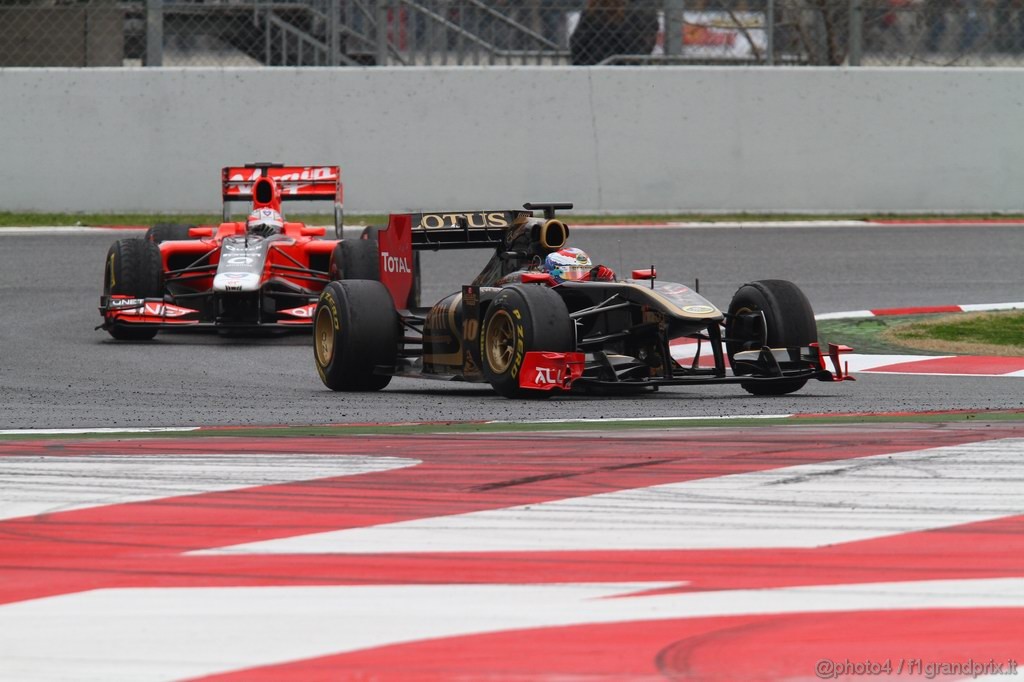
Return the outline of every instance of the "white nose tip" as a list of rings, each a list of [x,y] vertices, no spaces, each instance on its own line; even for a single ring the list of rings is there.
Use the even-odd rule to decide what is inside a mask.
[[[254,273],[220,273],[215,276],[213,286],[214,291],[219,292],[245,292],[256,291],[259,289],[260,279],[259,275]]]

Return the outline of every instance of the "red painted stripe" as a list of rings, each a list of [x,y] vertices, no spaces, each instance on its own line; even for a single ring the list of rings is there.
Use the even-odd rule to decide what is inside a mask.
[[[1001,375],[1024,370],[1024,357],[978,356],[957,356],[914,361],[881,366],[862,371],[869,372],[894,372],[917,373],[958,374]]]
[[[971,679],[971,672],[964,676],[936,675],[924,665],[965,662],[1004,664],[1024,660],[1020,609],[936,610],[914,611],[763,615],[602,624],[511,631],[410,643],[201,678],[209,682],[326,682],[349,677],[386,682],[461,680],[680,680],[774,682],[781,680]],[[822,659],[850,668],[848,674],[827,675],[828,669],[816,669]],[[869,662],[892,670],[856,675],[851,666]]]
[[[903,307],[899,308],[873,309],[870,312],[877,316],[898,315],[907,315],[937,313],[949,313],[962,312],[962,308],[957,305],[948,305],[946,306]]]
[[[0,522],[0,604],[102,587],[161,585],[344,584],[367,582],[511,582],[617,580],[655,573],[678,577],[678,566],[694,564],[681,556],[716,557],[732,567],[744,564],[750,552],[652,552],[615,554],[579,564],[580,553],[510,556],[494,561],[463,555],[424,555],[413,557],[226,557],[182,556],[189,551],[346,528],[457,514],[737,473],[1017,436],[1021,428],[952,429],[806,428],[706,429],[682,439],[631,434],[627,437],[589,436],[568,439],[555,435],[464,437],[432,436],[251,439],[217,438],[108,442],[0,443],[0,455],[54,455],[194,453],[201,468],[205,452],[364,454],[372,451],[421,459],[423,464],[405,469],[349,477],[268,486],[69,511]],[[785,557],[785,574],[808,564],[807,553],[755,552],[760,569],[771,556]],[[719,561],[714,561],[706,580],[723,583]],[[865,580],[878,580],[878,571],[865,571]],[[692,565],[685,579],[694,580],[699,569]],[[843,448],[821,445],[841,439]],[[1024,557],[1024,546],[1007,557]]]
[[[884,219],[872,220],[870,223],[884,225],[921,225],[982,226],[1015,225],[1024,224],[1024,218],[999,218],[995,219],[981,218],[926,218],[920,219],[902,218],[900,219]]]
[[[0,442],[0,465],[4,456],[185,453],[195,455],[198,469],[206,452],[309,452],[340,457],[373,453],[415,457],[424,463],[407,469],[46,514],[0,523],[0,603],[110,587],[215,587],[290,585],[586,583],[655,581],[674,585],[663,593],[952,579],[961,580],[1024,576],[1024,516],[808,549],[551,552],[373,555],[187,556],[189,550],[409,519],[441,516],[727,474],[1021,436],[1022,424],[908,426],[796,427],[700,430],[677,436],[646,434],[575,436],[550,435],[263,438],[198,438],[187,440]],[[840,679],[903,679],[894,666],[906,658],[921,661],[920,671],[903,670],[908,678],[925,678],[924,662],[1024,660],[1024,609],[937,609],[713,617],[523,629],[412,642],[241,670],[203,678],[220,681],[312,682],[343,679],[401,680],[502,679],[683,679],[764,681],[814,679],[818,660],[893,662],[891,675],[841,675]],[[616,598],[643,599],[654,591]]]

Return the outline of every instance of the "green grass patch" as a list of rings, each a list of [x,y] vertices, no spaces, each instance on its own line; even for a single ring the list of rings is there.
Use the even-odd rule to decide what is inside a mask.
[[[768,221],[863,220],[905,219],[948,219],[991,220],[1024,219],[1024,215],[994,213],[945,215],[847,214],[828,215],[789,213],[674,213],[609,215],[577,214],[567,210],[563,214],[570,224],[607,223],[681,222],[692,221],[705,222]],[[199,224],[220,224],[221,213],[195,214],[114,213],[58,213],[12,212],[0,212],[0,227],[62,226],[149,225],[160,222]],[[289,220],[319,225],[333,224],[333,219],[330,213],[289,214]],[[387,214],[347,214],[346,221],[351,224],[387,224]],[[234,216],[239,219],[244,213],[239,212]]]
[[[0,212],[0,227],[72,226],[114,226],[127,225],[150,226],[156,223],[170,223],[200,225],[218,225],[222,220],[221,214],[193,214],[169,215],[142,213],[120,213],[102,214],[98,213],[80,214]],[[333,216],[324,214],[288,214],[289,220],[318,225],[333,224]],[[244,218],[244,214],[236,214],[232,217],[240,220]]]
[[[830,341],[851,346],[859,353],[878,354],[959,355],[993,355],[1016,356],[1024,355],[1024,310],[981,313],[965,313],[892,316],[818,321],[819,340],[823,343]]]
[[[921,321],[925,318],[934,319],[942,315],[909,315],[905,316],[895,316],[826,320],[818,321],[819,342],[825,347],[828,342],[844,344],[852,347],[857,353],[868,354],[904,354],[912,351],[916,354],[941,355],[939,351],[928,351],[913,347],[909,344],[889,337],[887,333],[900,326]]]
[[[883,338],[910,346],[936,350],[947,349],[951,352],[979,350],[1002,355],[1024,355],[1024,311],[1001,311],[982,313],[964,313],[940,316],[934,319],[922,320],[896,326],[887,331]]]
[[[389,425],[367,424],[316,426],[260,427],[234,427],[182,432],[66,434],[34,434],[0,435],[0,440],[9,441],[42,440],[100,440],[256,437],[260,438],[315,437],[333,438],[359,436],[481,435],[507,433],[525,434],[570,431],[610,432],[697,428],[737,428],[814,425],[846,425],[870,423],[952,423],[976,421],[983,422],[1024,422],[1024,411],[1005,410],[1001,411],[931,412],[912,414],[845,414],[770,418],[698,419],[587,422],[583,421],[553,422],[493,423],[464,422],[400,424]]]

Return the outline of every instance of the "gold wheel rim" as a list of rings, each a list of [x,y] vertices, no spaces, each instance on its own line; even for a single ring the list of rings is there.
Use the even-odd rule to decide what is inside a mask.
[[[333,357],[335,344],[334,335],[334,317],[329,306],[323,304],[317,314],[314,332],[315,337],[314,344],[317,361],[320,366],[326,368],[330,363]]]
[[[485,336],[485,344],[487,360],[490,367],[496,374],[501,374],[507,371],[512,362],[515,350],[515,326],[510,314],[504,310],[497,310],[487,325]]]

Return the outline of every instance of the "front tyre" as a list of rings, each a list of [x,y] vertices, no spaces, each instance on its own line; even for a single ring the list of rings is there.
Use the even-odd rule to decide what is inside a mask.
[[[483,376],[499,394],[511,398],[546,398],[551,392],[520,387],[520,372],[527,351],[571,352],[574,348],[573,328],[567,308],[562,298],[550,288],[535,284],[519,284],[506,287],[493,299],[484,318],[481,334],[481,351]]]
[[[190,239],[189,232],[194,225],[169,223],[156,223],[147,230],[143,239],[159,244],[165,241],[180,240],[186,240]]]
[[[399,320],[390,294],[382,282],[369,280],[345,280],[330,282],[321,294],[314,318],[314,360],[321,379],[326,386],[336,391],[356,392],[381,390],[390,383],[391,376],[373,373],[377,366],[395,367],[398,349]]]
[[[725,334],[727,339],[727,354],[735,372],[734,354],[744,350],[759,350],[762,346],[775,347],[806,346],[817,340],[817,328],[812,308],[806,296],[794,283],[783,280],[761,280],[742,285],[734,295],[729,307]],[[807,379],[785,380],[741,383],[742,388],[754,395],[782,395],[797,391],[806,384]]]
[[[163,283],[162,262],[159,248],[155,242],[144,239],[119,239],[108,250],[105,264],[104,279],[104,295],[108,298],[114,295],[123,295],[135,298],[163,298]],[[157,332],[157,327],[119,323],[115,323],[107,327],[108,333],[114,338],[120,340],[148,340],[154,338]]]

